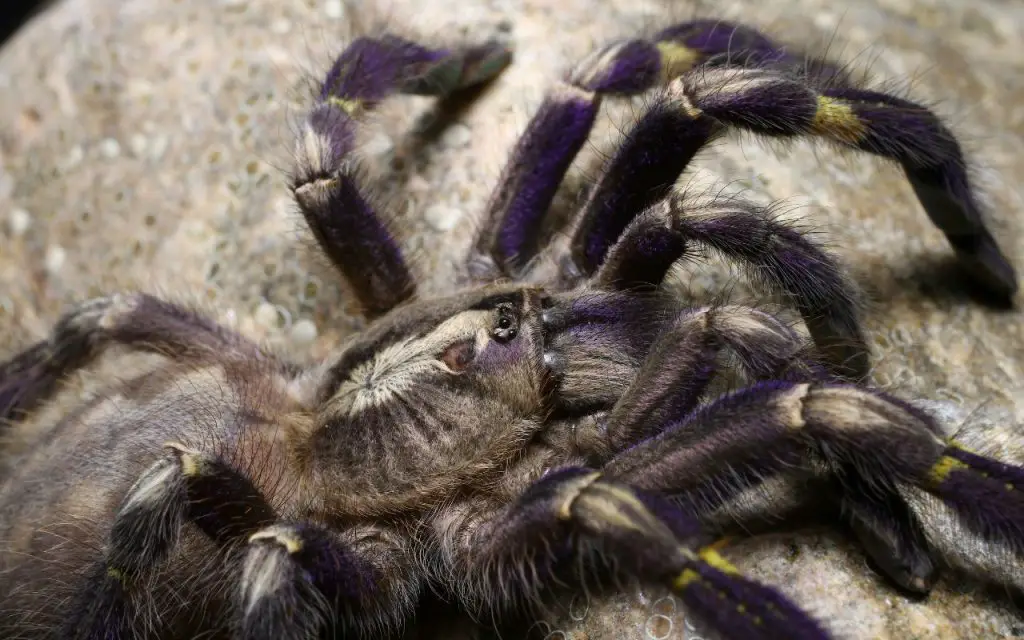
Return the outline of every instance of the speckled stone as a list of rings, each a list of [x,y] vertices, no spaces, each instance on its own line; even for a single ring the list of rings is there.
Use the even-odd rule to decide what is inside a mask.
[[[323,71],[369,3],[305,0],[62,0],[0,50],[0,355],[45,334],[61,309],[75,300],[120,288],[140,288],[205,305],[215,317],[254,337],[316,358],[361,325],[332,271],[311,250],[285,186],[293,134],[312,71]],[[804,219],[845,260],[870,299],[876,383],[903,396],[929,398],[949,424],[978,435],[998,456],[1023,462],[1024,358],[1020,311],[999,312],[970,299],[948,269],[950,251],[941,233],[931,226],[900,172],[880,162],[802,143],[778,149],[736,139],[704,152],[695,164],[692,180],[725,186],[761,203],[781,200],[787,215]],[[364,154],[396,170],[384,181],[407,248],[423,258],[415,266],[431,292],[448,284],[506,154],[551,80],[600,42],[692,15],[694,5],[643,0],[432,0],[429,11],[413,11],[417,0],[387,0],[386,16],[402,16],[424,34],[483,37],[503,33],[517,48],[515,64],[439,139],[412,150],[409,125],[429,120],[431,101],[414,97],[386,105]],[[971,150],[992,205],[992,223],[1008,255],[1024,267],[1024,56],[1024,5],[994,0],[861,0],[834,4],[823,0],[731,1],[715,3],[715,14],[768,27],[784,39],[821,48],[871,69],[879,84],[899,87],[942,110]],[[817,614],[840,636],[852,638],[991,638],[1024,635],[1024,622],[972,583],[949,577],[922,603],[899,596],[866,567],[863,554],[845,538],[825,530],[752,540],[728,549],[728,556],[751,576],[774,585]],[[567,603],[564,614],[544,623],[556,639],[706,638],[674,599],[634,589],[617,598]],[[589,147],[575,166],[559,206],[570,203],[644,101],[609,105]],[[734,280],[735,273],[714,262],[678,270],[680,291],[699,300]]]

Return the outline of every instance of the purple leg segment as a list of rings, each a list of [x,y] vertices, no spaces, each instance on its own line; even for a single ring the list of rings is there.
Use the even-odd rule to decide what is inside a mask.
[[[862,378],[869,370],[868,349],[860,328],[858,304],[854,286],[848,281],[836,260],[794,228],[775,221],[768,212],[737,198],[689,198],[685,195],[673,194],[632,221],[615,246],[610,250],[593,282],[600,287],[628,290],[638,286],[660,284],[670,266],[687,254],[692,242],[713,249],[745,266],[750,278],[770,292],[786,297],[799,311],[824,361],[834,374],[853,379]]]
[[[650,206],[666,197],[680,175],[696,153],[718,133],[719,127],[709,118],[694,118],[668,104],[660,103],[652,107],[633,128],[607,165],[580,212],[579,222],[573,234],[571,253],[576,268],[584,274],[591,274],[602,264],[608,251],[635,217]]]
[[[954,135],[934,113],[920,105],[879,92],[854,89],[830,89],[822,92],[823,99],[831,101],[827,109],[847,109],[849,114],[841,117],[855,123],[855,134],[839,142],[899,162],[929,218],[944,233],[963,264],[980,284],[1001,297],[1010,298],[1016,293],[1018,285],[1015,269],[1004,255],[985,224],[984,213],[971,184],[961,146]]]
[[[254,534],[250,539],[243,564],[236,605],[236,633],[239,640],[300,640],[311,637],[322,637],[325,631],[332,631],[325,637],[333,637],[342,618],[355,618],[366,612],[358,611],[358,604],[377,589],[377,577],[371,567],[342,544],[335,534],[326,529],[307,523],[276,525]]]
[[[751,640],[782,637],[821,640],[829,637],[822,626],[775,590],[747,579],[717,552],[696,521],[659,496],[603,479],[602,474],[575,467],[552,472],[529,489],[511,508],[477,530],[468,546],[473,552],[471,571],[486,572],[523,581],[542,578],[574,566],[577,552],[595,548],[620,571],[649,584],[667,587],[680,597],[693,613],[711,624],[724,638]],[[513,587],[504,580],[492,583],[506,592]],[[528,591],[537,585],[515,584]]]
[[[1019,553],[1024,552],[1024,469],[976,454],[952,445],[933,468],[930,477],[932,481],[931,490],[954,508],[963,518],[966,525],[984,539],[1006,544]]]
[[[655,103],[634,127],[604,169],[602,176],[580,213],[580,222],[574,234],[572,256],[576,267],[585,273],[593,273],[602,262],[608,251],[634,217],[666,196],[694,156],[723,132],[722,124],[695,111],[687,111],[669,94]],[[661,79],[670,80],[697,67],[788,65],[793,66],[804,61],[804,56],[789,53],[755,30],[741,25],[713,20],[697,20],[674,25],[654,36],[654,50],[659,53]]]
[[[787,70],[807,78],[837,77],[841,73],[824,63],[806,66],[804,56],[789,53],[752,28],[718,21],[698,20],[674,25],[649,40],[634,39],[616,42],[600,48],[576,65],[563,83],[545,100],[517,145],[490,200],[470,264],[473,277],[482,280],[517,274],[540,249],[539,233],[552,200],[571,163],[589,135],[602,95],[636,95],[697,67],[769,67]],[[592,274],[633,217],[665,196],[695,154],[722,132],[723,124],[696,111],[683,110],[670,94],[641,119],[607,166],[580,215],[571,248],[575,271]]]
[[[732,394],[674,422],[666,421],[667,429],[620,454],[604,467],[609,477],[644,490],[676,495],[699,512],[736,517],[741,527],[745,520],[767,518],[792,501],[790,496],[767,481],[788,476],[806,481],[816,477],[827,480],[838,490],[845,519],[883,572],[901,587],[926,592],[934,580],[935,566],[919,517],[902,498],[901,486],[933,493],[962,518],[965,525],[987,542],[1024,550],[1024,499],[1016,488],[1024,482],[1024,470],[950,446],[936,435],[941,432],[930,415],[879,392],[832,382],[764,382]],[[733,502],[737,495],[759,484],[764,491],[758,512],[751,512],[749,500]]]
[[[188,450],[179,445],[169,445],[171,453],[154,463],[129,490],[116,515],[110,532],[106,557],[93,569],[86,585],[74,602],[63,637],[86,638],[138,638],[143,625],[148,623],[136,601],[145,596],[147,574],[168,558],[177,543],[183,525],[190,521],[220,545],[225,547],[244,541],[246,536],[273,522],[275,518],[273,510],[247,478],[219,459]]]
[[[972,277],[996,295],[1007,299],[1017,291],[1017,275],[984,224],[981,208],[969,180],[961,148],[955,137],[934,113],[920,105],[882,93],[843,87],[818,90],[801,77],[763,69],[716,69],[683,76],[669,87],[668,94],[675,97],[679,109],[712,118],[722,124],[773,137],[817,137],[845,147],[861,150],[900,163],[931,220],[944,232]]]
[[[91,364],[107,348],[117,345],[144,352],[161,354],[180,360],[202,360],[256,357],[265,357],[257,345],[190,309],[146,294],[133,293],[90,299],[61,317],[47,340],[37,343],[0,365],[0,421],[19,419],[58,392],[61,381],[74,372]]]
[[[602,95],[633,95],[656,85],[660,80],[661,61],[659,52],[653,43],[636,39],[612,44],[592,54],[582,61],[549,93],[520,138],[493,192],[485,214],[485,223],[478,235],[471,264],[475,272],[474,277],[484,280],[517,273],[537,252],[541,244],[540,232],[552,200],[570,165],[587,139],[599,108]]]
[[[613,451],[622,451],[663,430],[665,425],[693,411],[706,392],[707,386],[717,370],[721,353],[727,349],[738,357],[747,374],[754,379],[774,378],[802,365],[805,343],[794,331],[768,314],[750,308],[724,306],[704,308],[686,312],[655,342],[635,379],[608,417],[608,436]]]
[[[320,93],[320,102],[343,101],[357,101],[362,106],[370,107],[395,93],[435,96],[446,96],[458,90],[490,80],[511,62],[511,52],[506,46],[496,43],[450,49],[432,49],[391,34],[386,34],[378,38],[361,37],[350,44],[335,61],[325,78]]]
[[[856,468],[840,468],[837,472],[836,491],[840,508],[839,517],[847,523],[863,549],[880,572],[902,588],[913,593],[924,594],[929,593],[939,576],[939,570],[928,543],[921,521],[901,497],[891,492],[880,491],[878,487],[858,476]]]
[[[359,172],[348,159],[355,133],[355,124],[344,110],[333,104],[322,104],[311,113],[300,151],[309,163],[293,183],[294,196],[311,232],[326,255],[351,284],[365,312],[372,316],[386,312],[414,293],[414,282],[399,245],[386,220],[380,217],[377,209],[360,190],[358,178]]]
[[[296,145],[297,168],[292,183],[293,194],[307,224],[325,254],[350,283],[366,314],[372,317],[386,312],[415,293],[415,283],[387,216],[360,190],[359,183],[362,173],[352,155],[358,116],[395,93],[443,96],[493,78],[510,63],[511,52],[501,45],[491,44],[447,50],[433,49],[390,35],[379,38],[359,38],[337,58],[321,86],[318,104],[310,111]]]
[[[50,342],[43,341],[35,344],[6,361],[0,364],[0,426],[7,422],[20,419],[47,399],[54,395],[60,382],[63,378],[57,369],[76,369],[80,367],[80,363],[74,354],[68,354],[67,361],[59,366],[51,366]]]
[[[674,25],[663,30],[653,37],[655,41],[671,43],[696,53],[703,64],[735,66],[748,66],[776,62],[789,56],[785,50],[757,30],[744,25],[712,19],[699,19]]]
[[[598,98],[594,93],[568,85],[562,85],[547,96],[519,140],[487,207],[486,219],[495,223],[486,226],[477,241],[476,252],[484,260],[490,259],[498,269],[490,277],[503,273],[514,273],[537,252],[541,225],[556,191],[570,164],[586,140],[597,114]]]
[[[417,579],[410,570],[396,580],[394,574],[383,579],[379,569],[343,543],[343,532],[332,531],[311,523],[283,523],[251,480],[222,459],[169,443],[170,453],[152,465],[128,491],[112,523],[106,556],[92,571],[69,616],[65,637],[105,639],[159,635],[167,631],[143,626],[155,623],[142,615],[146,606],[139,603],[149,596],[149,575],[172,555],[186,523],[197,527],[224,552],[225,584],[237,585],[233,600],[233,637],[255,640],[308,638],[327,629],[350,631],[368,616],[379,625],[390,625],[406,614],[414,599],[413,586]],[[374,547],[376,562],[390,555],[378,545]]]
[[[657,35],[653,40],[632,39],[612,43],[597,50],[578,63],[544,101],[518,143],[493,194],[485,214],[486,223],[476,242],[473,260],[474,275],[482,280],[517,273],[540,249],[538,234],[556,191],[570,165],[587,139],[603,95],[627,96],[639,94],[699,64],[733,52],[736,38],[759,47],[756,60],[763,62],[785,58],[785,54],[751,30],[730,24],[699,21],[680,24]],[[699,122],[668,108],[663,113],[653,114],[631,136],[626,149],[619,152],[588,205],[611,219],[592,222],[602,228],[590,236],[606,251],[632,216],[664,195],[693,155],[712,137],[714,125],[708,118]],[[603,250],[597,246],[586,249],[584,258],[576,257],[592,270]]]

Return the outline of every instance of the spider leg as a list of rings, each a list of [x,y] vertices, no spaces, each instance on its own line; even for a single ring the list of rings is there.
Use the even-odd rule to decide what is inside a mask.
[[[934,551],[929,543],[926,523],[903,495],[878,491],[858,476],[856,468],[839,466],[830,494],[837,500],[840,519],[846,523],[878,571],[889,578],[897,585],[913,593],[928,594],[939,574]]]
[[[603,96],[628,96],[642,93],[699,64],[733,63],[739,56],[748,61],[767,62],[794,61],[792,57],[754,30],[738,25],[707,20],[679,23],[657,34],[650,40],[635,38],[611,43],[595,51],[580,62],[550,90],[519,139],[491,196],[484,215],[485,223],[478,234],[470,261],[471,276],[481,280],[488,280],[507,275],[515,276],[541,248],[541,227],[556,192],[574,158],[585,143],[594,123]],[[659,143],[645,151],[661,156]]]
[[[667,588],[679,596],[693,613],[700,617],[727,638],[750,640],[765,638],[822,639],[829,637],[820,624],[772,588],[748,580],[716,552],[710,538],[702,533],[699,523],[659,496],[605,478],[602,473],[582,468],[567,468],[552,472],[528,488],[517,501],[488,518],[475,520],[468,531],[449,535],[462,564],[458,570],[470,578],[465,590],[487,601],[508,602],[510,598],[532,598],[582,554],[592,557],[595,550],[620,572],[649,584]]]
[[[614,452],[622,451],[660,432],[665,424],[696,409],[718,367],[720,354],[727,348],[738,357],[739,363],[752,380],[777,379],[784,376],[803,381],[823,376],[807,356],[805,342],[797,333],[770,314],[751,308],[730,305],[689,310],[679,316],[653,345],[639,372],[607,417],[607,437]]]
[[[790,70],[820,82],[835,84],[849,83],[849,78],[844,70],[824,59],[811,57],[800,51],[790,51],[785,45],[775,42],[759,31],[747,25],[714,19],[697,19],[668,27],[654,36],[653,40],[658,43],[665,61],[663,75],[666,81],[673,79],[697,66],[712,67],[734,66],[751,67],[769,66],[773,68]]]
[[[929,218],[947,237],[965,268],[980,284],[1002,298],[1011,298],[1018,288],[1016,273],[985,225],[982,208],[970,182],[960,143],[935,113],[920,105],[888,94],[860,89],[841,82],[819,88],[819,80],[781,68],[704,67],[678,76],[631,131],[606,168],[582,210],[572,240],[572,259],[578,272],[592,274],[635,216],[669,193],[676,180],[697,152],[732,126],[757,135],[780,138],[813,137],[900,163]]]
[[[605,260],[591,280],[599,287],[609,289],[627,289],[660,283],[672,265],[691,251],[691,241],[712,249],[745,265],[750,278],[772,292],[787,297],[800,313],[816,345],[834,374],[854,379],[862,378],[869,370],[869,350],[861,330],[856,290],[833,257],[807,239],[802,232],[774,219],[769,211],[738,198],[714,197],[690,197],[686,194],[672,194],[631,221],[617,242],[601,256]]]
[[[658,433],[664,425],[695,410],[717,368],[719,353],[726,347],[735,353],[753,381],[783,378],[803,382],[827,378],[804,353],[804,341],[788,327],[769,314],[750,308],[725,306],[688,311],[653,345],[638,375],[606,418],[606,434],[611,451],[621,452]],[[937,574],[919,523],[904,501],[896,494],[875,495],[861,487],[844,491],[839,487],[834,491],[840,504],[841,516],[864,546],[878,567],[902,586],[919,591],[927,591]],[[848,485],[859,482],[854,468],[841,474]],[[775,490],[798,494],[798,489],[788,485]],[[747,503],[758,497],[748,495],[743,498]]]
[[[115,516],[110,532],[105,556],[95,567],[73,605],[61,637],[88,639],[133,637],[145,618],[136,604],[136,585],[144,586],[147,573],[156,565],[166,560],[177,544],[184,522],[191,521],[212,539],[223,546],[237,542],[277,520],[274,511],[248,479],[220,460],[190,451],[179,445],[169,445],[170,452],[148,468],[129,490]]]
[[[556,192],[574,158],[585,143],[595,121],[603,95],[631,95],[648,89],[660,80],[660,56],[655,44],[641,40],[628,40],[607,46],[581,62],[566,78],[551,89],[521,135],[492,193],[484,214],[485,224],[478,233],[470,263],[473,277],[486,280],[517,273],[536,254],[541,242],[541,226]]]
[[[1020,555],[1024,550],[1024,496],[1018,488],[1024,480],[1024,470],[973,454],[942,437],[940,428],[929,415],[888,395],[838,382],[772,382],[755,384],[671,423],[664,431],[615,457],[604,468],[608,476],[644,490],[675,494],[705,518],[713,521],[767,519],[790,507],[789,484],[775,482],[786,477],[829,479],[840,487],[848,520],[865,549],[894,581],[911,590],[926,591],[933,578],[934,566],[926,540],[936,536],[928,528],[949,528],[951,523],[965,531],[983,556],[1015,557],[1013,565],[1002,572],[1019,585],[1024,576]],[[940,517],[911,497],[927,493],[948,511]]]
[[[59,318],[49,337],[0,364],[0,420],[14,419],[27,413],[53,395],[64,377],[92,363],[104,350],[116,345],[142,352],[157,353],[180,360],[203,361],[231,356],[268,358],[257,345],[192,310],[147,294],[131,293],[90,299]]]
[[[344,50],[325,77],[315,105],[307,115],[296,145],[297,168],[292,184],[292,192],[306,222],[325,254],[350,283],[368,316],[383,314],[415,293],[415,282],[389,224],[359,187],[360,168],[352,157],[359,115],[395,93],[435,96],[446,96],[458,90],[487,81],[499,73],[510,62],[510,51],[497,43],[450,49],[431,49],[391,34],[378,38],[360,37]]]
[[[317,634],[325,627],[358,619],[355,614],[371,616],[363,625],[392,626],[410,608],[415,597],[416,579],[381,571],[396,554],[386,537],[375,531],[353,536],[351,532],[333,532],[314,524],[284,522],[251,481],[224,460],[171,443],[168,454],[152,465],[129,490],[114,518],[105,556],[89,574],[87,585],[79,592],[61,637],[87,639],[134,638],[150,620],[143,614],[149,575],[172,555],[186,522],[198,528],[223,551],[230,572],[224,579],[236,581],[232,606],[232,635],[241,639],[303,639]],[[374,553],[371,560],[352,549]]]
[[[693,119],[665,99],[658,99],[648,110],[631,131],[604,170],[582,210],[573,245],[573,271],[591,273],[600,265],[605,254],[635,216],[668,195],[673,185],[697,152],[721,132],[712,119]],[[797,70],[816,77],[841,77],[841,72],[824,61],[807,62],[806,56],[791,53],[756,30],[745,25],[709,19],[700,19],[674,25],[656,34],[653,39],[661,60],[661,81],[666,83],[698,67],[759,66],[766,65]]]
[[[308,522],[283,522],[261,530],[250,536],[246,549],[236,607],[236,636],[241,640],[301,640],[331,630],[326,637],[347,637],[343,632],[366,631],[374,638],[395,630],[413,609],[419,593],[419,578],[406,555],[403,542],[383,529],[364,527],[339,532]]]

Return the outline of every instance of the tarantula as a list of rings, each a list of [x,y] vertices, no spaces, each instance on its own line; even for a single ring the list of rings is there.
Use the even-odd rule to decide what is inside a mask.
[[[1007,298],[1016,292],[1016,276],[983,223],[957,141],[930,110],[906,100],[859,88],[840,67],[792,53],[748,26],[701,20],[674,25],[650,38],[613,42],[579,63],[550,91],[518,143],[495,189],[458,290],[438,299],[422,299],[399,244],[361,185],[353,153],[356,127],[367,110],[394,93],[445,96],[488,82],[511,62],[511,50],[498,43],[437,49],[390,34],[356,39],[334,62],[299,135],[293,197],[320,247],[347,279],[371,323],[323,363],[301,368],[189,308],[146,294],[128,293],[90,300],[60,318],[50,336],[0,365],[0,409],[19,454],[9,461],[0,497],[0,633],[6,637],[114,638],[218,636],[273,639],[394,633],[432,590],[467,612],[495,615],[541,601],[550,586],[578,575],[579,563],[669,589],[724,636],[735,638],[826,638],[827,628],[773,589],[744,578],[719,552],[721,536],[809,505],[846,525],[878,568],[897,586],[924,593],[933,585],[941,560],[1005,584],[1023,586],[1024,470],[971,452],[949,439],[925,411],[859,383],[870,367],[855,296],[838,262],[800,233],[741,199],[691,199],[670,189],[693,156],[731,126],[771,137],[815,136],[899,162],[927,211],[980,284]],[[741,306],[687,307],[658,288],[669,269],[700,244],[748,266],[756,280],[797,308],[812,340],[762,310]],[[555,191],[594,123],[603,96],[653,93],[650,105],[609,161],[561,244],[543,242],[542,232]],[[38,420],[68,374],[88,366],[113,347],[162,356],[159,364],[49,422]],[[748,385],[716,398],[707,398],[729,352]]]

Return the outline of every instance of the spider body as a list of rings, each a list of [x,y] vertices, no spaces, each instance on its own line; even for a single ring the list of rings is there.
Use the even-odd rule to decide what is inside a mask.
[[[1024,470],[964,450],[922,410],[859,383],[869,365],[853,291],[837,262],[795,230],[741,199],[691,198],[669,190],[694,154],[729,125],[775,136],[816,135],[898,161],[977,282],[1006,297],[1016,292],[1016,276],[982,222],[956,141],[930,111],[905,101],[855,88],[840,70],[825,62],[806,64],[750,28],[697,20],[674,26],[651,38],[614,43],[583,61],[549,94],[519,142],[494,192],[459,288],[443,298],[422,298],[386,219],[361,189],[351,154],[360,114],[395,92],[443,96],[494,77],[510,60],[500,44],[435,50],[394,36],[358,39],[336,60],[299,137],[293,194],[309,228],[372,319],[370,325],[317,367],[298,367],[188,308],[138,292],[91,300],[61,317],[50,337],[0,364],[0,405],[10,448],[0,500],[1,631],[5,637],[348,637],[398,632],[430,588],[479,616],[538,602],[553,581],[571,575],[578,556],[612,562],[620,574],[669,588],[727,638],[825,638],[828,629],[774,590],[746,579],[719,554],[718,537],[812,504],[848,526],[875,564],[899,587],[927,593],[942,561],[963,565],[982,577],[1021,587]],[[546,244],[539,234],[555,190],[595,120],[601,96],[647,91],[668,82],[605,169],[562,244]],[[811,341],[768,313],[743,306],[687,307],[658,289],[669,268],[697,245],[709,246],[749,266],[757,279],[800,311]],[[63,377],[89,366],[111,347],[161,356],[161,361],[63,415],[41,420]],[[726,396],[707,398],[726,351],[734,354],[747,386]]]

